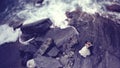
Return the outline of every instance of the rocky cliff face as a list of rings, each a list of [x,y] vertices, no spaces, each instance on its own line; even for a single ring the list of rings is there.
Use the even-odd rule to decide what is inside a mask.
[[[120,24],[115,21],[112,20],[112,19],[101,16],[99,13],[93,14],[87,14],[87,13],[76,10],[77,11],[69,12],[68,11],[67,16],[69,19],[70,25],[72,26],[64,29],[55,28],[48,30],[48,31],[44,36],[40,37],[40,36],[35,38],[35,40],[39,40],[39,41],[43,42],[42,45],[38,45],[40,46],[37,51],[33,52],[32,57],[33,60],[34,58],[38,68],[44,67],[47,68],[60,68],[58,67],[65,68],[120,68],[120,64],[119,66],[120,60],[120,38],[120,33],[119,28],[120,30]],[[92,54],[91,55],[84,58],[77,52],[82,48],[86,41],[91,41],[93,44],[93,46],[90,50]],[[30,52],[25,52],[25,54],[29,53]],[[44,58],[45,60],[42,59],[40,58]],[[49,66],[50,65],[52,65],[52,66],[53,67]],[[29,44],[28,47],[30,46]],[[27,49],[23,50],[24,51]],[[50,40],[51,38],[51,42]],[[27,62],[26,60],[25,62]],[[55,64],[53,65],[51,64]],[[54,63],[55,62],[57,63]]]
[[[80,20],[77,18],[76,17],[73,21],[72,19],[71,25],[75,27],[79,32],[79,43],[85,42],[85,40],[91,40],[93,42],[93,46],[94,45],[92,50],[93,54],[90,56],[84,59],[79,59],[79,57],[78,58],[80,61],[81,64],[77,65],[77,63],[74,68],[119,68],[120,66],[120,65],[116,63],[120,63],[120,59],[118,58],[120,58],[119,53],[120,55],[119,51],[120,49],[119,42],[120,38],[119,33],[120,35],[119,27],[120,29],[120,24],[119,24],[116,22],[111,20],[111,19],[103,17],[97,14],[95,15],[91,15],[87,14],[86,16],[86,17],[83,15],[85,14],[83,13],[79,14],[81,15]],[[81,47],[81,44],[79,44],[78,47],[78,49],[80,45]],[[84,20],[84,16],[85,17],[85,18]],[[87,16],[88,18],[86,19]],[[90,20],[91,18],[91,22]]]
[[[106,15],[101,13],[90,14],[77,9],[77,10],[69,12],[70,11],[66,12],[67,20],[69,23],[69,27],[62,29],[58,28],[60,27],[51,28],[52,23],[53,22],[49,19],[40,20],[31,24],[21,25],[23,24],[13,24],[9,23],[9,27],[10,26],[14,28],[14,30],[18,28],[22,31],[22,35],[20,36],[16,42],[10,43],[6,43],[1,45],[0,50],[0,67],[3,68],[23,68],[20,66],[26,67],[27,60],[34,59],[36,66],[36,68],[120,68],[120,19],[115,17],[112,14],[106,13]],[[87,58],[82,57],[79,53],[79,51],[84,45],[86,41],[88,41],[92,42],[93,46],[90,48],[89,49],[91,53],[92,54],[86,57]],[[120,7],[119,5],[113,5],[115,4],[111,5],[106,5],[106,10],[110,12],[115,12],[119,14],[119,8],[116,7]],[[11,57],[8,56],[11,55]],[[10,60],[10,59],[12,59],[14,60]],[[10,61],[11,61],[13,62],[11,63]],[[6,56],[6,60],[5,58]]]

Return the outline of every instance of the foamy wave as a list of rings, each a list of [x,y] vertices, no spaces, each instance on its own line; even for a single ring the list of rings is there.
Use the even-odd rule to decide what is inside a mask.
[[[0,28],[0,45],[4,43],[11,42],[15,42],[19,36],[21,31],[20,30],[20,29],[15,30],[11,27],[9,27],[9,26],[5,24],[6,25],[1,25]]]
[[[63,28],[69,27],[68,26],[68,22],[64,20],[67,18],[65,14],[66,11],[70,11],[75,10],[78,5],[82,7],[82,10],[89,13],[93,13],[97,12],[100,7],[100,6],[95,3],[91,3],[94,1],[88,0],[85,1],[81,0],[76,0],[72,1],[68,0],[64,1],[65,0],[44,0],[43,4],[42,2],[43,6],[39,7],[41,6],[38,7],[37,5],[37,7],[34,5],[30,3],[31,4],[26,4],[24,8],[26,9],[20,11],[17,15],[21,18],[27,19],[24,21],[24,24],[28,24],[38,20],[46,18],[50,18],[50,20],[54,23],[52,24],[58,27]]]

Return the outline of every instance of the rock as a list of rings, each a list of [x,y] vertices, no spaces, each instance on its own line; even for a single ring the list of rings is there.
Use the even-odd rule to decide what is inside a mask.
[[[79,50],[86,41],[92,41],[94,46],[95,47],[89,49],[92,50],[93,54],[88,57],[84,58],[78,55],[74,59],[77,58],[81,58],[78,60],[76,59],[75,62],[74,68],[110,68],[110,67],[112,68],[112,66],[116,66],[116,68],[119,68],[119,64],[117,63],[120,63],[120,62],[116,60],[119,59],[120,59],[120,47],[120,43],[118,43],[120,40],[120,35],[119,37],[120,31],[119,32],[120,27],[120,23],[119,25],[117,22],[111,20],[111,19],[103,17],[99,15],[93,15],[95,19],[91,22],[92,21],[77,21],[78,19],[71,20],[74,22],[77,22],[72,24],[74,25],[70,25],[73,26],[78,30],[79,34],[79,43],[76,47],[75,54],[77,54]],[[108,58],[113,60],[113,62],[110,61],[112,60],[108,60]],[[106,52],[106,51],[109,53],[108,55]],[[106,56],[107,54],[107,58]]]
[[[106,50],[105,56],[102,62],[99,64],[99,68],[106,68],[104,67],[109,68],[114,68],[112,67],[116,68],[120,68],[120,64],[119,66],[120,60],[118,58],[107,51]],[[104,64],[105,62],[106,64],[107,65]]]
[[[68,51],[72,49],[70,48],[74,48],[78,43],[78,36],[77,35],[73,35],[75,36],[71,36],[68,40],[67,38],[66,42],[64,42],[64,44],[62,46],[62,50],[65,51],[65,50]]]
[[[21,59],[22,59],[22,62],[23,66],[26,66],[26,62],[30,59],[31,59],[35,56],[34,55],[41,45],[43,43],[41,41],[37,41],[33,40],[34,41],[31,41],[29,45],[22,46],[24,45],[20,46],[19,50]]]
[[[68,57],[62,56],[60,59],[60,61],[63,66],[67,65],[69,61]]]
[[[33,53],[29,52],[24,52],[22,51],[20,52],[21,54],[20,58],[21,56],[21,62],[22,66],[26,66],[26,64],[28,60],[33,58]]]
[[[36,56],[38,57],[34,58],[36,65],[37,68],[58,68],[62,67],[62,66],[58,60],[48,57],[40,56]]]
[[[67,44],[71,47],[77,43],[77,40],[78,32],[76,31],[77,30],[72,27],[68,27],[68,28],[63,29],[55,28],[54,30],[54,28],[48,31],[46,35],[45,34],[45,38],[52,38],[54,41],[57,47],[60,47],[64,45],[64,44],[68,45]],[[71,41],[71,42],[70,43],[70,41]]]
[[[28,51],[27,55],[29,56],[25,57],[24,56],[25,61],[31,59],[35,59],[35,62],[38,68],[43,68],[41,67],[48,68],[60,68],[58,67],[65,68],[113,68],[114,65],[117,68],[119,68],[119,64],[117,63],[120,63],[119,58],[120,60],[120,48],[119,44],[120,37],[120,33],[119,28],[120,30],[120,24],[117,23],[109,18],[104,17],[98,14],[93,14],[93,15],[85,13],[84,15],[79,14],[83,17],[78,17],[73,18],[71,22],[76,22],[69,25],[71,25],[71,26],[64,29],[56,28],[50,28],[43,36],[39,36],[37,35],[34,40],[37,41],[42,41],[42,44],[36,44],[36,43],[33,45],[40,45],[40,47],[36,47],[39,49],[35,51],[34,50],[35,49],[33,46],[27,47],[26,51]],[[86,41],[94,42],[93,43],[94,47],[89,48],[91,55],[90,55],[85,58],[78,54],[79,51],[83,46]],[[29,49],[32,52],[36,52],[34,53],[32,53],[32,57],[31,58],[31,53],[29,53]],[[29,37],[29,32],[28,35]],[[32,43],[31,41],[30,44]],[[72,16],[74,17],[74,15]],[[76,19],[77,18],[79,19]],[[33,51],[32,50],[33,48]],[[112,63],[113,62],[115,63]],[[53,66],[50,66],[51,65]]]
[[[113,4],[109,5],[106,5],[106,9],[109,11],[115,12],[119,12],[120,14],[120,4]]]
[[[67,54],[69,58],[73,57],[75,53],[73,51],[69,51],[68,53],[67,51]]]
[[[39,48],[41,46],[43,42],[39,41],[32,40],[29,45],[21,46],[19,50],[25,52],[35,53]]]
[[[58,54],[60,50],[56,47],[53,47],[47,54],[51,57],[56,57]]]
[[[22,46],[20,49],[20,51],[28,52],[33,53],[35,53],[37,49],[35,46],[30,44],[31,45]]]
[[[37,7],[40,7],[44,4],[42,4],[44,0],[36,0],[34,5]]]
[[[72,68],[74,63],[74,59],[72,58],[68,55],[66,55],[62,56],[59,60],[60,62],[63,66],[63,68]]]
[[[49,19],[46,19],[42,20],[35,22],[31,24],[27,24],[22,26],[21,29],[21,30],[23,34],[27,34],[36,36],[40,36],[45,34],[47,30],[48,31],[49,30],[51,25],[52,25],[52,23]]]
[[[74,57],[75,59],[74,63],[73,68],[80,68],[81,66],[80,61],[82,61],[79,56],[76,55],[76,57]]]
[[[11,28],[12,26],[14,30],[15,30],[21,27],[23,25],[21,24],[23,23],[19,22],[12,21],[9,25]]]
[[[55,47],[55,45],[52,39],[51,38],[47,38],[49,39],[45,39],[47,40],[45,41],[44,42],[41,46],[37,51],[35,54],[35,56],[40,55],[45,55],[51,50],[54,45]]]
[[[77,18],[76,19],[80,17],[78,16],[82,13],[81,12],[80,10],[75,10],[77,11],[73,11],[71,12],[67,11],[65,14],[66,14],[67,18],[73,19]]]
[[[36,0],[36,3],[41,3],[45,0]]]
[[[28,41],[28,40],[33,38],[35,36],[31,34],[22,34],[19,38],[19,42],[23,41],[22,42]]]
[[[22,34],[19,38],[20,43],[24,44],[25,45],[26,45],[32,40],[38,37],[45,35],[45,33],[49,30],[52,23],[49,19],[46,19],[42,20],[35,22],[31,24],[27,24],[22,26],[21,27]]]

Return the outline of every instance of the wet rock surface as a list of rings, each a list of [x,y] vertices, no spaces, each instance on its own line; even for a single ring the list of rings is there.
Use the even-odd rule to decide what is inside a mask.
[[[120,24],[117,23],[113,21],[108,18],[103,17],[98,14],[91,15],[83,12],[79,13],[78,17],[74,18],[73,17],[75,17],[74,14],[76,14],[76,12],[72,12],[73,16],[72,18],[70,16],[70,25],[74,27],[69,27],[64,29],[54,28],[52,28],[49,30],[47,32],[43,37],[42,35],[42,40],[41,40],[42,44],[37,48],[37,51],[34,51],[32,59],[36,59],[35,61],[37,65],[38,68],[43,68],[41,67],[48,68],[114,68],[112,67],[119,68],[120,66],[119,67],[120,59],[120,52],[119,40],[120,40],[119,36],[120,32],[118,29],[120,29]],[[90,50],[92,54],[84,59],[78,52],[83,46],[86,41],[90,41],[93,42],[93,46],[94,45]],[[40,37],[36,37],[36,41],[37,40],[41,39]],[[34,47],[32,47],[33,49],[29,51],[31,53],[32,50],[34,50]],[[30,45],[26,45],[29,47],[30,47]],[[87,16],[87,20],[86,18]],[[44,61],[43,59],[44,57]],[[80,16],[82,17],[79,17]],[[53,66],[50,66],[51,65]]]
[[[70,23],[70,27],[64,28],[66,29],[54,28],[50,28],[50,27],[52,23],[49,19],[44,19],[46,20],[39,21],[33,24],[23,25],[20,27],[22,32],[22,34],[21,39],[25,41],[30,40],[28,39],[34,38],[26,45],[22,44],[17,40],[17,42],[10,44],[11,45],[16,45],[20,44],[15,50],[9,49],[12,51],[15,51],[12,53],[10,52],[11,55],[17,54],[17,57],[20,57],[14,59],[20,59],[19,63],[21,63],[23,67],[26,67],[27,60],[34,59],[36,64],[36,68],[120,68],[120,30],[120,25],[119,23],[108,18],[102,16],[98,13],[94,14],[89,14],[85,12],[82,12],[78,10],[71,12],[67,12],[66,14]],[[93,47],[89,48],[91,53],[93,53],[91,55],[86,57],[87,58],[82,57],[78,52],[84,45],[86,41],[89,41],[93,43]],[[10,67],[6,67],[4,66],[6,65],[2,62],[6,60],[10,60],[12,59],[3,59],[1,60],[0,61],[1,65],[0,66],[1,67],[8,68]],[[18,62],[16,60],[12,60],[15,63],[11,63],[11,65]],[[3,54],[1,53],[5,51],[4,50],[0,50],[0,54]],[[18,65],[14,66],[14,64],[11,68],[17,67]],[[4,45],[8,45],[9,44],[2,44]],[[5,48],[4,46],[2,47],[0,47],[1,48]],[[3,58],[4,55],[2,55],[1,57]],[[9,63],[11,62],[8,62],[8,65],[10,66]],[[9,48],[13,47],[11,46],[9,46]],[[10,55],[6,53],[5,55]]]
[[[52,25],[52,22],[48,19],[44,19],[46,20],[42,20],[35,22],[34,22],[31,24],[27,24],[22,26],[21,29],[21,30],[23,34],[31,34],[36,36],[37,35],[41,35],[45,34],[45,32],[49,30],[51,25]]]
[[[39,35],[35,35],[34,39],[33,40],[28,43],[30,44],[21,47],[20,49],[21,57],[23,60],[22,62],[25,67],[26,65],[25,63],[30,59],[36,59],[35,61],[37,65],[38,68],[44,67],[45,68],[57,68],[62,67],[67,68],[73,66],[73,60],[74,60],[73,58],[75,49],[74,48],[78,43],[78,38],[79,34],[75,28],[73,27],[69,27],[64,29],[56,28],[50,28],[50,30],[49,30],[41,36]],[[39,27],[45,27],[44,24],[45,24],[46,26],[46,23],[44,23]],[[32,28],[34,26],[35,29],[36,27],[33,25],[32,25],[28,28]],[[25,33],[24,29],[22,29],[23,33],[24,35]],[[21,27],[22,28],[24,27],[25,26]],[[50,66],[51,64],[52,66],[52,67]],[[67,60],[68,62],[65,61]],[[35,33],[34,31],[33,33]],[[32,35],[32,32],[31,33]]]

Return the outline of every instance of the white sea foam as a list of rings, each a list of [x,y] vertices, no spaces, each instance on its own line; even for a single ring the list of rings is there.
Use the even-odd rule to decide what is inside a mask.
[[[78,5],[82,7],[82,10],[89,13],[93,13],[97,12],[100,7],[100,6],[95,3],[91,0],[72,0],[74,1],[68,0],[63,1],[65,0],[44,0],[43,4],[42,2],[43,6],[42,7],[38,7],[37,5],[37,7],[30,3],[31,4],[27,4],[23,7],[26,9],[20,11],[17,15],[21,18],[27,19],[24,21],[24,24],[28,24],[41,19],[46,18],[50,18],[50,19],[53,23],[54,25],[61,28],[65,28],[68,27],[68,22],[65,21],[66,17],[67,18],[65,14],[66,11],[70,11],[75,10],[76,6],[78,6]]]
[[[1,25],[0,28],[0,45],[4,43],[11,42],[15,42],[20,34],[21,30],[20,32],[20,29],[15,30],[11,27],[9,27],[9,26],[5,24],[6,25]]]
[[[68,27],[68,23],[65,19],[67,18],[65,14],[66,11],[72,11],[76,9],[76,7],[80,6],[81,8],[82,6],[82,10],[89,13],[93,13],[98,12],[98,11],[100,7],[100,6],[91,0],[83,0],[85,1],[81,0],[43,0],[45,1],[41,4],[44,4],[40,7],[41,6],[36,6],[31,3],[27,3],[23,5],[25,6],[22,8],[23,9],[14,14],[17,14],[17,17],[21,18],[25,20],[23,23],[24,25],[27,24],[32,23],[39,20],[46,18],[48,18],[54,23],[52,24],[58,27],[63,28],[64,28]],[[16,41],[19,36],[21,32],[20,29],[13,30],[13,28],[8,26],[9,25],[1,25],[0,28],[0,44],[2,44],[8,42],[12,42]],[[23,3],[24,1],[25,0],[21,0],[19,1]]]

